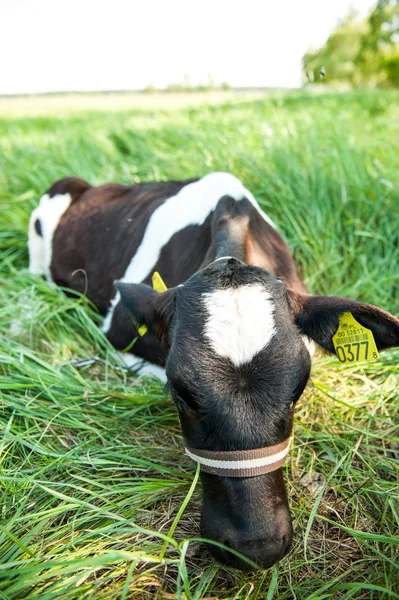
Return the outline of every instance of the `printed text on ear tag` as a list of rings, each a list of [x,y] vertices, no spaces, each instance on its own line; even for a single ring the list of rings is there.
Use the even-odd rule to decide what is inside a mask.
[[[358,323],[349,311],[340,315],[338,328],[332,340],[336,354],[340,362],[345,363],[351,363],[361,361],[373,361],[377,360],[379,355],[372,332],[372,331]]]

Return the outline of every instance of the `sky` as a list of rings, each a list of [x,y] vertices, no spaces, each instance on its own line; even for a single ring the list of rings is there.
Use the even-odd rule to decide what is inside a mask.
[[[365,17],[377,0],[95,0],[0,0],[0,94],[129,89],[141,89],[150,85],[160,87],[182,81],[186,74],[194,85],[206,81],[209,73],[216,82],[225,81],[234,86],[296,87],[301,85],[301,58],[308,49],[322,45],[339,20],[353,7]]]

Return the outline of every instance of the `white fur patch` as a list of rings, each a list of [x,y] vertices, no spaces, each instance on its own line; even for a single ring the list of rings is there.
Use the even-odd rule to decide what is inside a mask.
[[[207,175],[198,181],[185,186],[174,196],[166,200],[152,215],[149,221],[142,241],[130,263],[121,281],[129,283],[140,283],[149,275],[154,268],[158,260],[162,249],[175,233],[191,225],[200,225],[204,222],[211,211],[215,209],[221,197],[228,195],[239,201],[246,197],[269,223],[273,224],[260,208],[253,196],[243,185],[241,181],[231,174],[215,172]],[[118,292],[111,303],[101,329],[106,333],[110,330],[114,309],[121,298]]]
[[[205,335],[210,342],[212,349],[220,356],[230,359],[234,365],[238,366],[251,361],[254,356],[267,346],[276,332],[274,316],[274,306],[270,295],[260,282],[237,288],[225,289],[203,294],[204,303],[208,316],[205,325]]]
[[[276,225],[272,220],[261,208],[255,198],[249,190],[246,190],[246,197],[251,203],[257,211],[267,223],[275,229],[277,229]]]
[[[156,378],[160,380],[161,382],[166,383],[167,379],[165,368],[155,365],[144,360],[139,358],[131,353],[117,352],[116,355],[117,359],[125,366],[136,372],[138,376],[151,376]]]
[[[315,342],[306,336],[304,335],[302,335],[302,340],[306,347],[308,351],[311,358],[312,358],[314,354],[316,349]]]
[[[29,225],[28,239],[29,261],[29,273],[36,275],[45,275],[44,260],[44,239],[35,231],[35,223],[38,218],[40,222],[40,209],[38,206],[31,214]]]
[[[30,262],[29,269],[31,273],[41,274],[45,274],[48,281],[52,282],[51,270],[50,270],[52,258],[52,244],[54,233],[62,216],[72,202],[71,194],[57,194],[51,197],[47,193],[40,198],[39,206],[32,212],[29,229],[29,238],[28,242],[30,258]],[[36,219],[40,219],[42,237],[37,234],[34,228],[34,223]]]

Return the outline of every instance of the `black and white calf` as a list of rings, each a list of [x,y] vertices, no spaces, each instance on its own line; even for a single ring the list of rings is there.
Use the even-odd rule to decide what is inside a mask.
[[[111,184],[95,188],[83,181],[69,177],[54,184],[41,200],[29,223],[30,272],[43,274],[55,283],[87,294],[105,316],[103,330],[117,349],[125,349],[137,335],[136,324],[145,324],[150,332],[138,338],[131,350],[135,360],[163,375],[166,369],[167,385],[177,406],[188,456],[200,462],[203,494],[202,535],[237,550],[264,569],[286,554],[292,539],[291,521],[281,467],[287,454],[295,404],[306,386],[310,371],[309,338],[331,353],[340,315],[350,311],[359,323],[372,330],[379,349],[399,345],[399,320],[380,309],[343,298],[308,296],[286,244],[273,224],[241,182],[230,174],[212,173],[198,180],[149,183],[127,186]],[[227,550],[211,544],[210,551],[222,562],[244,569],[248,565]],[[161,294],[149,286],[154,271],[159,271],[169,289]],[[119,280],[117,293],[113,281]]]

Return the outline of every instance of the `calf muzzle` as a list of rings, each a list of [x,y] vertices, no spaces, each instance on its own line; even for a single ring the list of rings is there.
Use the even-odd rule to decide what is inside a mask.
[[[291,437],[275,445],[251,450],[227,451],[216,451],[193,449],[186,445],[185,452],[194,461],[200,464],[203,489],[202,535],[208,539],[223,544],[224,548],[212,543],[207,544],[209,550],[214,557],[224,564],[243,570],[266,569],[282,558],[289,550],[292,540],[292,526],[281,468],[287,458]],[[241,558],[229,549],[242,554],[247,560]]]

